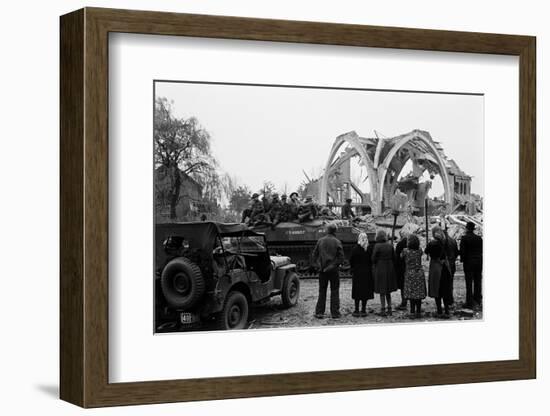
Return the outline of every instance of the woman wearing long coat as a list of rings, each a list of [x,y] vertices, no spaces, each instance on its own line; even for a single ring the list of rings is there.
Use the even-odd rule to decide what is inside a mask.
[[[380,295],[381,308],[380,315],[392,315],[391,292],[397,291],[397,282],[394,264],[394,248],[387,240],[387,236],[384,230],[378,230],[376,237],[376,244],[373,250],[372,259],[374,270],[374,291]],[[385,309],[386,301],[388,306]]]
[[[350,263],[352,274],[352,298],[355,302],[355,310],[352,315],[365,317],[367,314],[366,309],[367,301],[374,298],[374,282],[372,268],[372,261],[371,259],[373,250],[374,242],[369,243],[367,233],[359,233],[357,244],[352,249],[350,257]],[[361,311],[359,311],[359,303],[361,303]]]
[[[442,230],[438,227],[434,227],[432,231],[433,239],[427,245],[425,252],[430,258],[428,285],[428,295],[435,299],[438,315],[442,317],[449,318],[449,307],[452,301],[452,279],[449,261],[447,257],[445,236]],[[444,316],[441,302],[443,301],[445,312]]]

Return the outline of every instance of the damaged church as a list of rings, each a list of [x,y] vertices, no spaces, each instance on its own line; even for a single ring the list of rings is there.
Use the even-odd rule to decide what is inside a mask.
[[[368,206],[374,215],[382,215],[390,209],[395,209],[396,200],[401,200],[399,210],[406,211],[415,216],[423,216],[427,197],[431,213],[442,212],[449,214],[460,211],[471,216],[483,211],[482,198],[471,192],[471,176],[461,170],[455,161],[447,157],[441,144],[433,139],[428,131],[414,130],[405,134],[389,138],[362,138],[354,131],[340,135],[334,141],[322,176],[306,184],[307,193],[313,195],[321,205],[341,206],[348,199],[352,199],[355,206]],[[357,157],[358,165],[367,169],[364,181],[368,181],[368,193],[352,180],[351,161]],[[436,175],[440,176],[444,192],[440,197],[428,198],[428,193],[432,186],[432,181]],[[405,175],[401,175],[407,164],[412,170]]]

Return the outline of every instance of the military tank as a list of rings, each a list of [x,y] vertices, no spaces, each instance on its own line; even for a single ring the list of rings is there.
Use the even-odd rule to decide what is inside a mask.
[[[290,222],[282,222],[273,227],[266,225],[257,225],[251,228],[265,234],[271,252],[284,256],[288,256],[295,265],[300,278],[313,278],[318,276],[318,269],[312,260],[312,252],[318,240],[326,234],[327,225],[332,223],[337,226],[336,236],[343,244],[345,260],[340,267],[340,276],[345,277],[351,277],[349,261],[351,250],[357,241],[358,234],[364,231],[368,233],[370,238],[374,237],[374,232],[358,225],[353,224],[346,220],[326,220],[316,219],[312,221],[302,223]]]

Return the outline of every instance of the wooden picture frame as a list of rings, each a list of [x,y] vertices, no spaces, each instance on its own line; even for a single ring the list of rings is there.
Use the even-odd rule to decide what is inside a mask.
[[[85,407],[90,407],[345,391],[369,389],[526,379],[536,378],[536,117],[535,75],[536,71],[536,41],[534,37],[509,35],[428,30],[216,16],[89,8],[85,8],[60,17],[60,58],[61,73],[60,110],[61,159],[60,328],[60,395],[63,400]],[[286,42],[509,55],[519,56],[520,183],[519,324],[519,359],[515,360],[298,373],[126,383],[108,383],[108,57],[108,36],[111,32]]]

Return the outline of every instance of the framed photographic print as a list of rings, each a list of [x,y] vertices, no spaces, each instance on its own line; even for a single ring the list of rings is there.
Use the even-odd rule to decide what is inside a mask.
[[[61,398],[84,407],[153,403],[521,379],[536,377],[535,172],[535,37],[90,8],[61,16]]]

